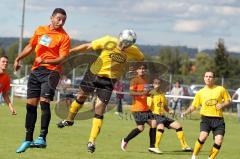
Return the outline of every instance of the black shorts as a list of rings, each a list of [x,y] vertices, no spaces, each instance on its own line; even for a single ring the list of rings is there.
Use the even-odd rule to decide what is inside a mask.
[[[109,101],[113,90],[114,85],[117,80],[115,79],[111,79],[106,77],[102,77],[92,74],[90,70],[88,70],[85,74],[83,79],[81,83],[80,82],[80,87],[82,90],[83,91],[88,94],[92,94],[95,93],[96,95],[103,103],[108,104]]]
[[[50,70],[42,66],[33,70],[30,74],[27,86],[28,87],[27,92],[27,99],[32,98],[36,98],[43,97],[48,99],[52,101],[54,97],[56,88],[52,88],[52,86],[49,86],[49,77],[53,70]],[[58,76],[59,77],[59,75],[57,72],[58,71],[54,71]],[[59,78],[58,79],[56,77],[57,83],[59,80]]]
[[[132,113],[134,117],[135,121],[137,125],[143,125],[149,121],[149,120],[153,120],[154,118],[154,117],[151,111],[147,111],[145,112],[134,112]]]
[[[216,135],[220,135],[224,136],[225,132],[225,125],[224,118],[220,117],[212,117],[202,116],[201,119],[200,127],[200,131],[203,131],[209,133],[211,130],[213,133],[214,138]]]
[[[166,126],[169,130],[170,127],[169,127],[172,122],[173,124],[174,120],[163,115],[154,114],[154,118],[157,122],[157,124],[163,124],[165,128]]]

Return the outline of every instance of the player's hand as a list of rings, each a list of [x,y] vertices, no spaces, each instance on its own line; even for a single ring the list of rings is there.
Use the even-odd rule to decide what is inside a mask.
[[[219,103],[217,103],[216,106],[217,110],[219,110],[223,108],[223,105]]]
[[[10,112],[11,110],[12,115],[17,115],[16,110],[12,107],[10,107]]]
[[[19,60],[15,60],[14,63],[14,72],[16,72],[21,68],[20,61]]]
[[[183,118],[186,116],[186,113],[184,112],[180,114],[180,117]]]
[[[41,64],[43,61],[41,57],[37,57],[35,60],[36,63]]]
[[[169,110],[169,114],[171,115],[175,113],[174,112],[173,110]]]

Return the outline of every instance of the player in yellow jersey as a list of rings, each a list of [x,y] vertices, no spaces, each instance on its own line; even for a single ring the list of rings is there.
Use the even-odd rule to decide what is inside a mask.
[[[156,79],[153,80],[153,90],[150,91],[150,95],[147,99],[147,103],[150,109],[154,115],[154,117],[157,123],[157,130],[156,135],[155,148],[159,148],[160,142],[162,138],[163,132],[164,134],[164,128],[167,127],[168,129],[172,129],[176,130],[177,136],[180,142],[182,150],[185,151],[192,151],[192,150],[188,145],[185,139],[183,129],[180,123],[172,119],[165,116],[165,112],[169,112],[169,110],[167,102],[165,95],[165,93],[161,91],[160,87],[161,83],[161,80],[156,78]]]
[[[214,139],[214,143],[209,155],[209,159],[215,159],[220,150],[225,132],[225,123],[224,121],[222,109],[230,104],[231,100],[231,98],[228,92],[224,87],[220,86],[214,84],[214,73],[210,71],[209,71],[205,73],[204,77],[205,87],[199,90],[196,94],[193,101],[191,106],[182,114],[184,116],[189,113],[194,111],[195,110],[200,106],[201,106],[200,115],[201,113],[200,134],[198,140],[196,141],[192,157],[192,159],[196,159],[198,154],[207,138],[211,130],[213,133]]]
[[[75,101],[73,101],[70,107],[68,115],[66,120],[64,120],[57,124],[59,128],[67,126],[73,125],[74,119],[76,115],[79,110],[83,105],[88,96],[96,90],[97,100],[95,106],[95,113],[92,124],[92,127],[89,140],[87,147],[89,152],[93,153],[95,150],[95,142],[98,135],[102,126],[103,120],[103,115],[105,111],[106,106],[108,103],[111,96],[114,84],[123,74],[129,60],[135,60],[140,61],[144,60],[144,55],[134,43],[136,42],[136,33],[132,30],[127,29],[121,32],[118,38],[110,36],[105,36],[101,38],[88,43],[77,46],[71,49],[70,52],[79,52],[100,51],[100,55],[96,60],[91,66],[89,70],[84,76],[84,78],[80,85],[80,91],[77,96]]]

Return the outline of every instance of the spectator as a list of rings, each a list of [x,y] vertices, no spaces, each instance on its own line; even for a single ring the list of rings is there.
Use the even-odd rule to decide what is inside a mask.
[[[240,121],[240,102],[239,104],[240,100],[240,88],[238,88],[234,94],[233,93],[232,100],[237,96],[238,103],[237,104],[237,113],[239,123]]]
[[[124,97],[124,94],[120,92],[123,92],[124,84],[124,83],[119,80],[115,83],[114,88],[115,93],[116,91],[116,97],[117,109],[118,110],[114,113],[118,115],[119,113],[123,113],[122,106],[122,101]]]
[[[173,117],[175,117],[177,108],[178,110],[179,115],[181,114],[182,108],[182,100],[178,97],[173,97],[171,100],[171,105],[173,109],[174,113],[173,111]],[[178,96],[182,96],[183,94],[183,89],[180,85],[180,82],[178,81],[176,81],[175,85],[172,89],[171,91],[171,95]]]

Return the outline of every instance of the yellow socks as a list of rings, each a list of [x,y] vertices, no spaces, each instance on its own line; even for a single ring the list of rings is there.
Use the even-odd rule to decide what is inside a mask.
[[[215,159],[215,158],[219,152],[219,151],[221,147],[221,145],[214,144],[211,150],[209,157],[211,159]]]
[[[155,148],[158,148],[160,144],[161,139],[164,132],[164,130],[162,129],[157,129],[156,135]]]
[[[197,156],[202,147],[204,143],[205,142],[202,142],[198,139],[195,144],[194,151],[193,150],[193,155]]]
[[[92,123],[92,127],[90,135],[89,142],[95,143],[95,141],[97,137],[100,132],[102,126],[103,120],[103,116],[95,114],[95,118],[94,116]]]
[[[69,109],[69,112],[67,118],[68,121],[73,121],[80,108],[81,108],[83,104],[80,104],[78,101],[74,100],[71,105]]]
[[[177,136],[180,142],[182,149],[189,147],[186,141],[183,130],[181,129],[183,128],[180,128],[176,130]]]

